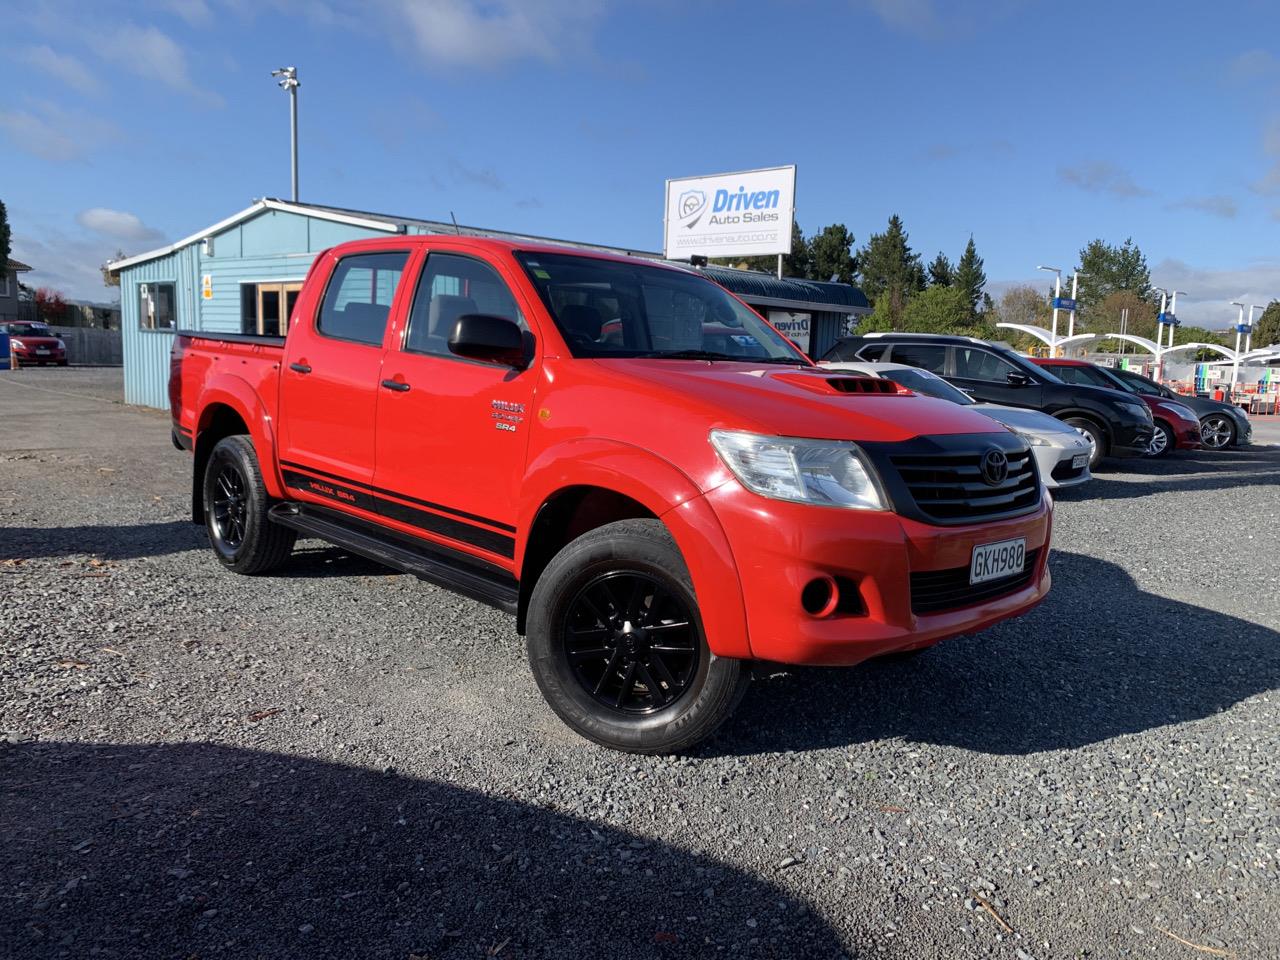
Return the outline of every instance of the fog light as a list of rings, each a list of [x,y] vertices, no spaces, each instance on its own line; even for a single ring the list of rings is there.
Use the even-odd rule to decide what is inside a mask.
[[[804,610],[813,617],[822,618],[830,616],[836,609],[839,604],[840,592],[836,582],[833,578],[827,575],[822,575],[811,580],[803,589],[801,595],[801,603]]]

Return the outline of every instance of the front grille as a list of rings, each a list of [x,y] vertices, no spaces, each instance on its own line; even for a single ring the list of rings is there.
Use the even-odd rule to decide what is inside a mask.
[[[921,514],[927,519],[944,523],[957,523],[1006,517],[1028,512],[1038,506],[1040,499],[1040,485],[1033,457],[1027,448],[1005,450],[1008,462],[1008,476],[998,484],[989,484],[982,478],[981,465],[986,450],[980,447],[971,452],[967,451],[891,455],[890,459]]]
[[[969,585],[970,568],[966,566],[937,571],[911,573],[911,606],[914,614],[921,615],[965,607],[1017,591],[1029,583],[1035,571],[1039,549],[1026,551],[1023,571],[1007,577],[975,585]]]
[[[1081,476],[1087,467],[1083,466],[1078,468],[1072,466],[1072,460],[1062,460],[1054,468],[1051,475],[1054,480],[1058,482],[1063,482],[1075,479]]]

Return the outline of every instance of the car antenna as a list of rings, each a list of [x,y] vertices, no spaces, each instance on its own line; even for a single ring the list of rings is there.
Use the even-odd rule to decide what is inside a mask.
[[[455,228],[455,231],[460,237],[461,233],[460,228],[454,215],[453,211],[450,212],[451,219]]]

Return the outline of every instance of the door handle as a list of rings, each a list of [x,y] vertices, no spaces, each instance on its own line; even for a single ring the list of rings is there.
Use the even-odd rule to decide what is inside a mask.
[[[406,392],[410,390],[410,384],[399,380],[389,379],[381,380],[381,387],[398,392]]]
[[[312,372],[312,367],[305,363],[294,362],[289,365],[290,369],[300,374],[308,374]]]

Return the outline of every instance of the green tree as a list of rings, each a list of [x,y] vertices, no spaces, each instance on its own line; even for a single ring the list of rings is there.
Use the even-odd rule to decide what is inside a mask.
[[[1280,301],[1272,300],[1259,318],[1255,322],[1251,342],[1252,347],[1263,347],[1275,344],[1280,344]]]
[[[1149,300],[1144,299],[1132,290],[1119,290],[1113,292],[1089,310],[1088,329],[1096,333],[1114,333],[1123,332],[1151,340],[1155,340],[1157,307]],[[1131,344],[1121,348],[1123,341],[1107,339],[1099,342],[1098,349],[1107,352],[1114,352],[1122,349],[1131,352],[1137,348]]]
[[[928,285],[933,286],[950,286],[954,278],[954,268],[948,257],[940,251],[927,268]]]
[[[977,255],[975,243],[971,235],[955,270],[954,285],[963,292],[970,306],[970,316],[976,318],[986,281],[983,259]]]
[[[902,312],[902,329],[910,332],[929,333],[967,334],[971,332],[973,316],[969,300],[964,290],[957,286],[933,286],[911,296]]]
[[[99,267],[103,278],[104,286],[111,287],[120,287],[121,283],[119,273],[111,273],[110,264],[117,260],[125,259],[125,254],[123,250],[118,248],[114,256]]]
[[[4,203],[0,200],[0,270],[6,269],[11,256],[11,232],[7,217],[7,210]]]
[[[858,268],[853,253],[854,236],[843,224],[831,224],[808,240],[808,247],[811,258],[809,277],[816,280],[829,280],[834,277],[838,282],[852,284]]]
[[[885,316],[891,324],[890,329],[898,329],[908,298],[925,287],[925,272],[918,255],[911,250],[907,234],[899,217],[893,214],[890,218],[885,232],[872,235],[857,257],[863,292],[878,309],[882,300],[886,300]]]
[[[809,278],[812,260],[809,245],[798,223],[793,221],[791,253],[783,255],[783,276]],[[763,255],[761,256],[712,258],[709,263],[763,272],[777,275],[777,255]]]
[[[1080,274],[1077,298],[1084,312],[1105,300],[1111,293],[1124,290],[1132,291],[1145,301],[1152,298],[1149,266],[1139,247],[1129,238],[1120,246],[1114,246],[1101,239],[1094,240],[1081,249],[1078,270]]]

